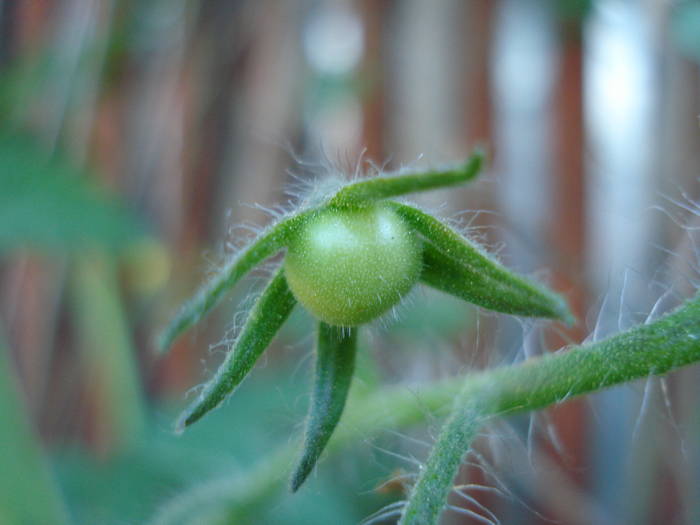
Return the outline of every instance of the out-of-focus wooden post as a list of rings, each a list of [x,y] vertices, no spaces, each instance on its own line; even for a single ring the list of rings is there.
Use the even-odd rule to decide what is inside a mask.
[[[562,20],[559,68],[553,96],[553,168],[551,184],[551,204],[550,245],[555,259],[562,262],[553,269],[552,286],[566,295],[573,313],[579,321],[575,327],[565,331],[565,336],[551,334],[548,339],[550,348],[560,348],[572,342],[581,342],[585,336],[585,317],[587,298],[584,267],[586,239],[585,222],[585,184],[584,153],[585,135],[583,105],[583,54],[581,20]],[[556,462],[570,475],[570,479],[582,489],[586,483],[586,429],[588,417],[585,401],[578,400],[548,409],[548,415],[561,448],[558,452],[550,441],[548,447]],[[547,518],[558,519],[546,512]]]
[[[390,11],[392,0],[375,1],[369,0],[363,0],[360,4],[360,15],[364,24],[365,44],[365,51],[361,67],[360,77],[368,83],[362,93],[363,123],[361,145],[366,148],[366,157],[380,164],[385,160],[387,153],[385,149],[385,83],[383,63],[385,59],[385,49],[387,17]]]

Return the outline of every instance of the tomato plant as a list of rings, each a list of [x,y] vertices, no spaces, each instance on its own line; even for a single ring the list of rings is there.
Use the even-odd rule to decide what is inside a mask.
[[[423,172],[382,175],[347,184],[315,205],[302,208],[268,228],[236,255],[180,310],[163,334],[160,346],[167,348],[178,335],[197,322],[249,271],[264,260],[286,249],[285,260],[250,311],[244,325],[215,376],[206,384],[199,397],[181,416],[177,428],[184,429],[221,403],[244,378],[271,341],[298,302],[318,320],[315,379],[301,456],[292,477],[291,488],[296,491],[308,476],[331,436],[342,414],[354,371],[358,327],[379,317],[396,305],[419,282],[492,310],[516,315],[552,318],[569,322],[572,318],[563,298],[536,283],[512,273],[458,231],[418,208],[392,199],[406,194],[464,183],[474,178],[483,165],[483,155],[477,151],[466,163],[453,168]]]

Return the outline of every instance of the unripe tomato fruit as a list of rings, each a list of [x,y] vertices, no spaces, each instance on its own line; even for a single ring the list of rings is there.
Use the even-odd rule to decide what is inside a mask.
[[[319,319],[331,325],[354,326],[373,320],[395,305],[417,282],[421,269],[421,244],[404,220],[388,207],[381,204],[354,208],[324,209],[307,221],[290,241],[285,259],[285,274],[290,287],[297,300]]]

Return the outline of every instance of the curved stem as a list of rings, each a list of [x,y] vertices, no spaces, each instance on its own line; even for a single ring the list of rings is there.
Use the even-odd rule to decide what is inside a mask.
[[[659,375],[700,360],[700,298],[696,297],[672,313],[651,324],[641,325],[603,341],[579,346],[566,351],[547,355],[516,366],[504,367],[477,374],[467,380],[441,433],[415,486],[401,521],[402,525],[429,525],[436,524],[449,492],[452,480],[479,427],[488,419],[510,413],[534,410],[584,394],[652,375]]]
[[[461,400],[467,402],[455,409],[445,424],[439,437],[412,492],[410,499],[402,515],[400,524],[429,525],[437,522],[451,490],[453,480],[466,452],[477,435],[487,415],[476,399]]]
[[[430,516],[434,523],[444,503],[445,483],[448,491],[455,472],[451,466],[458,466],[480,426],[490,419],[500,415],[535,410],[573,397],[651,375],[660,375],[682,366],[700,361],[700,298],[695,298],[664,318],[599,342],[575,347],[529,360],[522,364],[488,370],[424,385],[386,387],[350,402],[343,419],[327,448],[328,452],[336,452],[349,444],[390,428],[404,427],[420,423],[430,414],[443,415],[452,403],[453,410],[415,487],[403,517],[403,524],[432,523],[418,521],[417,516]],[[255,512],[285,485],[279,471],[287,466],[297,447],[286,443],[277,451],[272,453],[249,471],[221,481],[222,491],[211,491],[208,486],[199,486],[178,496],[163,508],[152,523],[172,525],[180,522],[178,518],[204,507],[225,509],[227,517],[241,519]],[[440,472],[442,464],[448,468]],[[426,498],[434,493],[437,498]]]

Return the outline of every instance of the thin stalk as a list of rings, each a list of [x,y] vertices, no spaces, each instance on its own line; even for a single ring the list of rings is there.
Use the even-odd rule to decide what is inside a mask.
[[[326,447],[327,453],[334,453],[357,441],[358,435],[365,439],[386,429],[404,427],[420,423],[429,415],[442,415],[453,405],[453,410],[415,487],[403,518],[403,524],[435,523],[445,499],[434,498],[422,499],[420,495],[445,494],[445,482],[448,492],[457,467],[481,425],[496,416],[529,411],[565,401],[573,397],[651,375],[661,375],[682,366],[700,361],[700,298],[695,298],[672,313],[653,322],[599,342],[574,347],[512,366],[497,368],[409,388],[405,385],[388,387],[349,401],[343,420]],[[287,443],[244,474],[218,481],[219,490],[209,491],[206,486],[199,486],[178,496],[163,507],[151,523],[162,525],[180,524],[183,516],[191,516],[199,506],[223,508],[231,519],[243,519],[284,488],[284,478],[279,472],[290,465],[297,450],[296,445]],[[426,515],[434,521],[420,522],[417,517]],[[442,465],[447,465],[445,472],[438,473]]]
[[[401,521],[401,525],[429,525],[436,524],[451,487],[451,482],[479,427],[488,419],[510,413],[534,410],[565,401],[573,397],[652,375],[661,375],[680,367],[700,360],[700,298],[696,297],[672,313],[653,323],[639,326],[600,342],[583,345],[561,352],[534,359],[517,366],[499,368],[468,377],[463,390],[456,400],[453,411],[443,429],[415,486]]]
[[[462,461],[463,457],[473,441],[487,416],[487,412],[479,404],[478,399],[465,399],[463,395],[460,399],[463,403],[455,409],[446,423],[429,457],[422,474],[413,490],[408,504],[405,509],[400,524],[418,524],[425,525],[436,523],[445,504],[451,488],[453,479]]]

